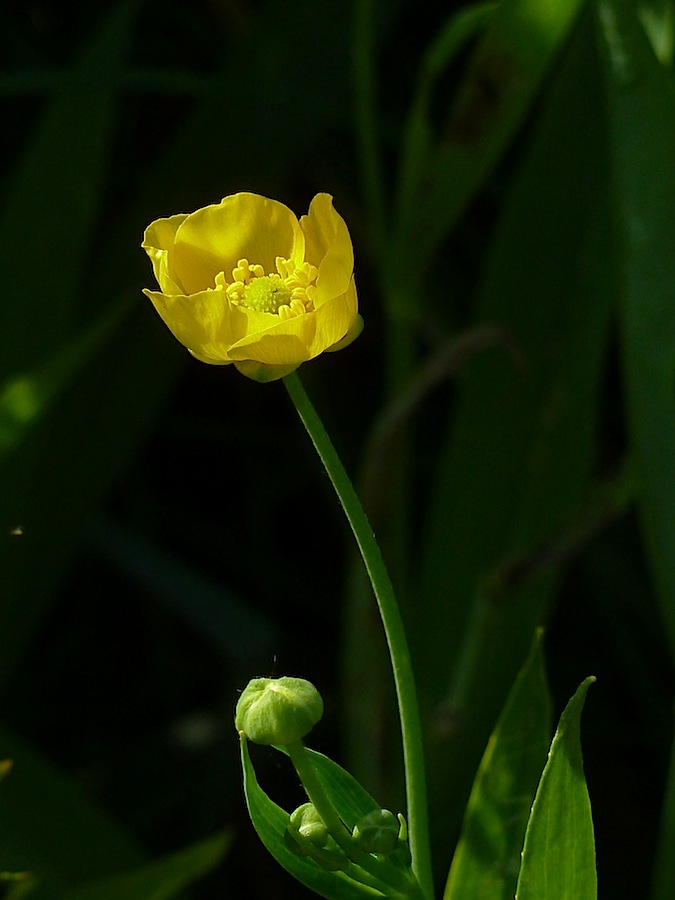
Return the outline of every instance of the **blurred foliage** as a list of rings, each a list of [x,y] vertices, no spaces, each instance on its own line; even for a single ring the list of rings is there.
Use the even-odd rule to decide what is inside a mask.
[[[385,806],[400,806],[400,767],[390,679],[375,612],[334,499],[283,391],[189,359],[139,292],[152,278],[139,244],[146,223],[247,189],[274,196],[301,214],[316,191],[331,192],[354,237],[364,333],[351,348],[302,368],[304,378],[351,473],[360,474],[362,494],[396,580],[409,630],[428,737],[431,810],[438,883],[443,884],[482,752],[538,626],[545,625],[548,669],[557,712],[586,675],[598,676],[584,716],[584,756],[597,840],[600,896],[671,898],[675,893],[675,774],[670,773],[675,645],[675,110],[672,0],[515,0],[424,9],[413,3],[246,0],[59,2],[34,0],[0,7],[4,163],[0,180],[0,656],[0,758],[15,761],[0,785],[0,872],[31,872],[30,879],[4,881],[7,896],[51,900],[116,896],[309,896],[267,856],[245,814],[232,712],[237,692],[253,674],[296,674],[319,685],[328,710],[312,741],[345,764]],[[301,801],[294,780],[271,752],[255,758],[260,779],[286,809]]]

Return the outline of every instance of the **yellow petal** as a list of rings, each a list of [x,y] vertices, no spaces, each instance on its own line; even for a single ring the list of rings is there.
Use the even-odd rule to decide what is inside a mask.
[[[246,258],[252,264],[261,264],[268,273],[276,271],[275,260],[277,256],[291,258],[299,264],[304,259],[304,238],[295,214],[282,203],[251,193],[239,193],[225,198],[219,203],[200,209],[188,216],[176,231],[173,258],[174,270],[185,292],[191,294],[213,287],[215,276],[224,270],[226,279],[230,280],[232,270],[241,258]]]
[[[357,294],[353,277],[348,289],[343,295],[329,300],[316,309],[317,320],[316,335],[310,350],[310,359],[332,348],[343,340],[353,327],[358,318],[357,305]]]
[[[171,255],[176,231],[183,221],[187,218],[187,214],[179,214],[168,218],[159,219],[151,223],[145,231],[142,246],[152,261],[154,275],[161,288],[165,293],[174,294],[182,293],[183,288],[175,279],[170,267]]]
[[[286,366],[291,365],[295,367],[311,358],[310,349],[316,334],[316,313],[313,312],[287,319],[280,319],[275,316],[275,324],[260,332],[250,333],[230,348],[229,357],[235,360],[250,360],[272,366]]]
[[[328,347],[326,352],[332,352],[344,349],[356,339],[360,335],[363,330],[364,326],[363,318],[359,315],[357,315],[346,335],[338,342],[330,347]]]
[[[317,306],[329,299],[342,295],[347,291],[353,272],[354,263],[352,242],[345,222],[333,207],[332,198],[329,194],[322,193],[316,195],[312,201],[307,215],[301,218],[300,225],[305,236],[305,259],[318,268],[317,287]]]
[[[246,335],[250,322],[245,312],[229,303],[222,291],[205,291],[190,296],[180,295],[166,295],[159,292],[154,292],[147,290],[143,291],[149,298],[162,319],[177,339],[181,343],[195,356],[202,361],[217,364],[232,362],[229,351],[231,345]]]

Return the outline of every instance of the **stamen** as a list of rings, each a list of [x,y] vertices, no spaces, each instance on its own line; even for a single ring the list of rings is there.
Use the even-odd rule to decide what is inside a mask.
[[[315,287],[313,283],[319,271],[309,263],[303,263],[297,267],[292,259],[277,257],[275,263],[277,274],[266,275],[263,266],[259,264],[250,264],[246,258],[241,258],[232,270],[232,283],[228,284],[224,271],[219,272],[215,278],[215,290],[224,291],[231,303],[260,312],[278,315],[282,319],[288,319],[314,310]]]

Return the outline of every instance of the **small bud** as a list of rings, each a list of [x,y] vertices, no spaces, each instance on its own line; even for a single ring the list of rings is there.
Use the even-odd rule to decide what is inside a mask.
[[[285,843],[293,853],[299,856],[311,858],[327,871],[345,870],[349,865],[349,860],[346,856],[329,836],[328,832],[316,809],[312,803],[306,803],[296,809],[290,816],[285,835]]]
[[[312,803],[305,803],[293,811],[290,816],[289,825],[290,832],[297,831],[314,845],[321,848],[326,846],[328,835],[326,827],[323,821]]]
[[[286,745],[300,741],[323,716],[323,702],[318,690],[307,680],[291,677],[282,677],[277,679],[259,678],[252,679],[242,693],[237,704],[235,718],[235,728],[253,742],[266,745]]]
[[[352,835],[355,842],[359,847],[369,853],[378,853],[389,854],[397,848],[400,826],[399,820],[393,813],[385,809],[379,809],[370,813],[361,820],[355,827]]]

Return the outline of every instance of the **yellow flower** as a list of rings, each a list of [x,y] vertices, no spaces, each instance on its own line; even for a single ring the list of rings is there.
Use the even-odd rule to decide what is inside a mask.
[[[251,193],[237,193],[191,214],[182,214],[155,221],[146,229],[142,246],[151,259],[160,291],[143,290],[173,334],[199,361],[218,365],[234,364],[241,373],[260,382],[277,380],[325,351],[341,349],[361,333],[362,321],[358,314],[351,239],[346,224],[333,207],[331,195],[321,193],[312,200],[308,214],[299,219],[282,203]]]

